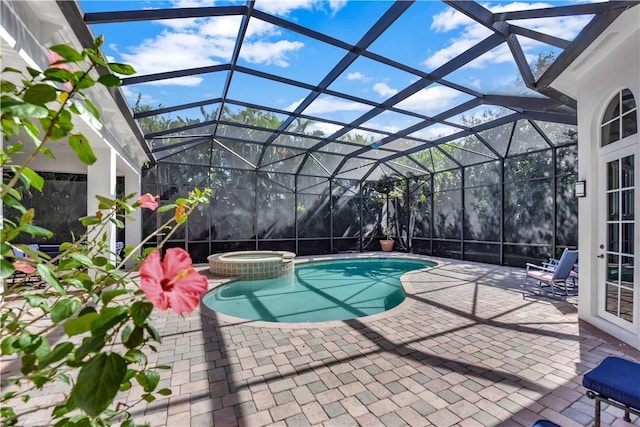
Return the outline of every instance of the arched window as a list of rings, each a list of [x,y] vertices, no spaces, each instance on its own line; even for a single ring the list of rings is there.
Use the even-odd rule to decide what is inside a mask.
[[[631,135],[637,133],[637,109],[635,100],[632,92],[628,89],[624,89],[616,95],[610,102],[605,111],[601,127],[601,145],[602,147]]]

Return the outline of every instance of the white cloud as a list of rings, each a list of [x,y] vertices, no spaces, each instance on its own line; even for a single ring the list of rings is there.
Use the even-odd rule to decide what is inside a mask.
[[[285,16],[289,14],[292,10],[301,9],[305,9],[312,10],[315,2],[314,0],[280,0],[276,1],[270,0],[257,0],[255,4],[255,8],[262,11],[276,15]]]
[[[330,123],[322,122],[312,122],[307,128],[307,133],[312,133],[316,131],[321,131],[326,136],[331,135],[341,129],[342,129],[342,126],[336,125]]]
[[[351,72],[353,73],[348,73],[346,77],[348,81],[349,80],[364,80],[365,78],[365,77],[362,73],[358,72]]]
[[[459,55],[472,47],[485,38],[492,34],[491,30],[484,27],[479,24],[476,23],[466,26],[459,36],[451,39],[448,47],[439,50],[429,57],[422,63],[429,69],[434,69],[442,65],[451,59]]]
[[[139,95],[141,95],[140,100],[140,105],[148,105],[153,106],[157,105],[159,101],[150,95],[146,94],[142,94],[138,92],[133,91],[129,86],[121,86],[120,88],[123,94],[130,104],[134,104],[137,100]]]
[[[373,122],[368,122],[364,125],[362,126],[367,127],[374,129],[384,131],[391,133],[395,133],[402,129],[401,128],[401,127],[397,125],[389,124],[385,124]],[[381,139],[381,135],[377,134],[373,134],[377,139]],[[361,130],[360,130],[362,132],[366,132]]]
[[[450,7],[448,7],[445,11],[433,16],[433,21],[431,25],[431,29],[440,32],[444,32],[460,27],[458,26],[473,24],[475,21],[463,14]]]
[[[208,42],[198,35],[189,33],[178,33],[164,32],[155,39],[147,39],[140,45],[132,48],[130,53],[121,53],[123,60],[133,66],[139,74],[148,74],[204,66],[214,65],[220,62],[209,59],[213,52],[221,54],[225,47],[216,46],[215,40]],[[172,82],[157,82],[154,84],[168,84],[197,85],[203,78],[194,76],[188,78],[172,79]]]
[[[205,7],[214,6],[217,0],[173,0],[172,3],[176,8],[180,8],[201,7]]]
[[[399,108],[411,111],[420,111],[428,114],[441,111],[453,106],[456,99],[461,93],[453,89],[442,86],[434,86],[423,89],[406,99],[395,105]]]
[[[429,69],[435,69],[448,61],[464,52],[491,34],[490,30],[472,20],[465,15],[449,7],[448,9],[434,16],[431,28],[440,32],[448,31],[462,27],[458,35],[451,38],[448,45],[429,56],[422,64]],[[511,21],[516,25],[569,40],[573,39],[591,18],[587,16],[569,16],[556,18],[543,18]],[[511,60],[511,54],[507,46],[503,45],[475,59],[470,66],[476,68],[482,68],[488,63],[499,63]],[[533,3],[514,2],[506,4],[502,3],[492,6],[489,2],[482,5],[495,13],[522,10],[539,9],[552,7],[550,3],[542,2]],[[532,59],[534,55],[526,51],[532,49],[535,44],[524,38],[519,38],[528,61]]]
[[[290,64],[287,60],[287,53],[302,49],[305,45],[300,42],[293,42],[281,40],[274,43],[260,41],[256,42],[244,42],[240,53],[240,57],[252,63],[261,63],[269,65],[273,64],[282,67],[286,67]]]
[[[372,108],[366,105],[336,98],[329,98],[325,97],[323,98],[319,98],[312,102],[312,104],[304,110],[304,113],[309,115],[320,114],[331,112],[346,111],[367,111]],[[286,108],[287,111],[294,111],[303,100],[301,99],[296,101],[287,107]]]
[[[325,2],[318,0],[256,0],[255,8],[271,14],[282,16],[288,16],[293,10],[302,9],[312,10],[324,8],[326,4]],[[346,0],[330,0],[328,4],[331,14],[335,14],[346,5]]]
[[[420,130],[411,134],[411,136],[428,140],[435,140],[455,133],[461,130],[450,126],[442,125],[433,125],[426,128]]]
[[[384,98],[388,98],[397,94],[398,90],[390,87],[384,82],[381,82],[374,84],[373,89],[374,91]]]

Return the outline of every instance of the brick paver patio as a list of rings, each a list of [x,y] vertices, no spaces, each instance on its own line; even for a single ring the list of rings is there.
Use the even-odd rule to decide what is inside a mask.
[[[238,323],[204,309],[184,317],[162,312],[154,323],[163,337],[156,363],[171,365],[173,370],[164,374],[161,386],[172,388],[173,395],[131,410],[137,423],[146,422],[153,426],[384,426],[529,426],[538,419],[546,418],[565,427],[590,425],[593,421],[593,401],[585,397],[581,376],[610,354],[640,360],[640,352],[577,320],[575,301],[560,301],[537,297],[523,297],[519,287],[525,270],[521,269],[433,258],[440,263],[436,268],[405,275],[405,285],[412,291],[407,302],[385,314],[341,322],[291,326],[248,321]],[[624,422],[621,410],[608,406],[602,415],[603,426],[640,426],[640,420],[632,415],[632,424]],[[43,413],[34,413],[26,425],[48,425]],[[116,400],[126,402],[125,393]]]

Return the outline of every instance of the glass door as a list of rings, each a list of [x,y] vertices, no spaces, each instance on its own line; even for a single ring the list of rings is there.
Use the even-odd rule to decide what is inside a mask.
[[[600,258],[598,273],[599,280],[598,299],[598,314],[619,326],[629,328],[638,321],[637,316],[638,293],[635,286],[636,281],[635,266],[635,217],[636,203],[635,199],[636,181],[635,172],[637,157],[632,149],[618,150],[603,157],[601,165],[601,176],[606,177],[602,191],[604,211],[601,216],[604,218],[601,243],[598,257]]]

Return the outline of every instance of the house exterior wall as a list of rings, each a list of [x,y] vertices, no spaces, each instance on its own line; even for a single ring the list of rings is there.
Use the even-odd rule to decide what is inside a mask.
[[[576,99],[578,107],[578,136],[579,180],[586,180],[587,196],[579,199],[579,245],[580,287],[578,313],[581,319],[633,346],[640,349],[640,280],[637,267],[635,273],[633,324],[622,322],[617,324],[599,315],[598,310],[603,299],[597,296],[603,281],[606,257],[598,258],[605,253],[601,246],[605,244],[604,235],[601,231],[606,202],[602,190],[606,177],[600,169],[603,157],[623,148],[630,149],[636,158],[635,180],[636,184],[635,213],[637,219],[640,205],[638,194],[640,163],[640,133],[635,134],[601,148],[601,125],[605,109],[613,97],[626,87],[633,92],[636,102],[640,104],[640,7],[634,7],[624,13],[587,49],[575,60],[555,82],[553,86]],[[636,267],[640,251],[638,223],[636,219],[635,243]]]
[[[149,160],[136,138],[135,134],[128,126],[125,118],[106,88],[97,85],[84,91],[101,112],[102,127],[98,127],[78,116],[73,115],[74,127],[87,137],[98,159],[95,165],[89,167],[81,162],[69,147],[66,140],[46,143],[56,156],[56,161],[39,154],[30,165],[31,169],[43,172],[61,172],[87,175],[87,212],[91,213],[97,210],[98,203],[95,196],[115,197],[116,176],[124,176],[127,194],[141,192],[141,169],[144,163]],[[2,45],[3,66],[24,69],[28,66],[42,69],[48,66],[46,46],[62,43],[68,44],[80,51],[81,45],[69,26],[59,25],[67,20],[57,3],[52,0],[37,2],[3,2],[0,6],[0,41]],[[141,215],[136,211],[133,221],[127,223],[125,242],[127,246],[137,245],[142,239]],[[15,164],[23,163],[27,154],[17,154],[11,157]],[[25,152],[29,152],[34,147],[29,142],[25,143]],[[114,229],[110,237],[112,249],[115,243]],[[29,137],[24,137],[20,140],[29,141]],[[5,144],[12,141],[0,141]]]

